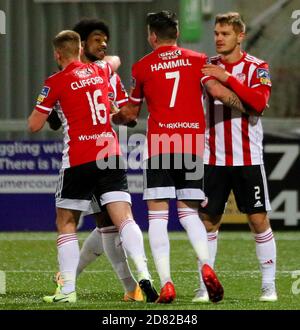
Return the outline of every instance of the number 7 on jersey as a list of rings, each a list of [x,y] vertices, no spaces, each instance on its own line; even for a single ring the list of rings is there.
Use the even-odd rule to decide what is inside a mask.
[[[180,72],[178,71],[174,71],[176,72],[167,72],[165,73],[166,77],[166,79],[175,79],[173,87],[172,94],[169,106],[171,108],[173,108],[175,104],[176,100],[176,99],[178,88],[180,76]]]

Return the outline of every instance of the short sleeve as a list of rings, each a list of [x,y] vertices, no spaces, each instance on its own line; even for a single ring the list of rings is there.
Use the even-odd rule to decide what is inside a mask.
[[[201,63],[200,74],[201,84],[204,86],[205,83],[210,80],[214,80],[215,78],[210,76],[206,76],[202,74],[201,70],[204,65],[207,64],[211,64],[210,58],[205,54],[203,52],[201,55]]]
[[[48,78],[45,82],[43,87],[37,99],[35,109],[40,112],[49,115],[56,104],[58,100],[58,96],[57,91],[58,93],[58,88],[53,87],[53,85],[52,81]]]

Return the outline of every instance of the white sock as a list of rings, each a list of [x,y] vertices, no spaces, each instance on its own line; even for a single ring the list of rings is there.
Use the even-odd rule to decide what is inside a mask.
[[[266,284],[275,283],[276,263],[276,246],[274,236],[271,228],[270,228],[264,232],[259,234],[255,234],[254,236],[256,243],[256,251],[257,257],[259,261],[262,274],[262,287]]]
[[[149,228],[148,232],[149,236],[149,241],[153,258],[155,263],[156,269],[159,275],[161,287],[163,287],[167,282],[171,281],[170,266],[170,246],[167,227],[168,223],[168,211],[148,211],[149,223]]]
[[[189,239],[196,253],[198,260],[203,264],[209,262],[209,255],[208,246],[207,233],[205,227],[199,217],[198,210],[190,208],[178,208],[178,214],[179,220],[181,224],[186,231]]]
[[[130,270],[125,252],[122,246],[119,236],[119,232],[115,226],[111,226],[102,228],[101,229],[103,248],[105,253],[112,265],[116,273],[124,288],[125,292],[130,292],[135,290],[137,283],[134,278]]]
[[[147,265],[147,262],[144,250],[143,236],[141,231],[138,225],[131,219],[123,221],[119,229],[120,236],[122,243],[123,247],[135,264],[138,275],[138,280],[145,279],[150,279],[150,276]]]
[[[211,232],[207,233],[208,243],[209,256],[209,260],[208,264],[213,268],[214,268],[214,265],[217,251],[218,235],[218,231],[214,232]],[[200,288],[204,288],[206,289],[205,285],[203,281],[201,271],[203,264],[198,259],[198,267],[200,284]]]
[[[77,237],[76,232],[72,234],[65,234],[59,235],[57,239],[58,257],[59,267],[64,283],[61,291],[64,295],[75,291],[76,274],[76,270],[78,265],[79,259],[79,246]]]
[[[79,276],[82,271],[91,263],[98,257],[103,254],[103,246],[101,234],[100,229],[96,228],[89,234],[89,235],[85,240],[80,251],[80,258],[77,270],[77,276]]]

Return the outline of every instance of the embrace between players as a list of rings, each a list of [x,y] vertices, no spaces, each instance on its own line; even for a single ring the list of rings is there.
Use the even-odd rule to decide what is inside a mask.
[[[40,130],[48,119],[51,128],[57,129],[62,122],[64,133],[64,150],[56,197],[59,273],[55,295],[43,297],[45,302],[76,302],[76,278],[84,268],[105,251],[124,288],[124,301],[143,301],[144,294],[147,302],[170,303],[177,297],[170,269],[170,248],[167,229],[170,198],[177,198],[178,219],[186,232],[197,257],[200,285],[193,302],[217,302],[223,299],[223,288],[213,269],[216,254],[218,231],[226,202],[232,188],[240,211],[248,214],[249,224],[256,242],[256,250],[262,274],[262,301],[277,301],[275,284],[276,246],[267,215],[270,208],[262,154],[262,130],[260,116],[266,107],[270,96],[271,84],[267,63],[252,56],[241,50],[241,43],[245,34],[245,25],[237,12],[217,15],[215,25],[215,37],[216,49],[219,55],[208,60],[205,54],[178,47],[178,22],[175,14],[165,11],[147,15],[148,41],[154,51],[133,65],[131,93],[129,99],[118,75],[112,71],[119,66],[118,57],[110,56],[103,62],[110,31],[102,21],[84,19],[74,27],[74,31],[63,31],[56,36],[53,42],[55,59],[61,71],[46,80],[36,106],[28,120],[29,130],[33,132]],[[116,134],[110,124],[135,126],[144,98],[149,112],[146,151],[147,166],[144,170],[144,198],[148,206],[150,247],[159,277],[161,290],[157,294],[147,267],[142,234],[132,215],[130,195],[128,191],[126,174],[121,165],[122,159]],[[82,211],[95,215],[97,226],[84,243],[80,252],[75,229]],[[204,158],[204,179],[194,177],[191,163],[201,167]],[[132,276],[124,250],[133,261],[137,272],[137,280]],[[111,101],[120,109],[111,114]],[[180,149],[173,140],[174,135],[181,140]],[[113,168],[102,166],[109,163],[117,165]],[[206,119],[203,108],[203,100],[206,104]],[[81,45],[83,49],[81,61],[80,56]],[[85,141],[78,137],[86,136]],[[100,138],[96,144],[95,136]],[[111,146],[105,149],[105,143]]]

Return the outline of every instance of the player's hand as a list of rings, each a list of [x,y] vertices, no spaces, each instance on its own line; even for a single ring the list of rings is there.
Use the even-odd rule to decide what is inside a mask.
[[[57,112],[54,110],[53,110],[48,117],[47,120],[48,123],[50,128],[55,131],[59,129],[62,125],[60,118],[58,116]]]
[[[110,114],[114,114],[118,112],[119,112],[119,108],[112,102],[110,102]]]
[[[227,79],[230,77],[230,73],[228,72],[223,68],[217,65],[209,64],[205,64],[201,70],[204,75],[209,76],[215,77],[218,80],[223,83],[226,83]]]

